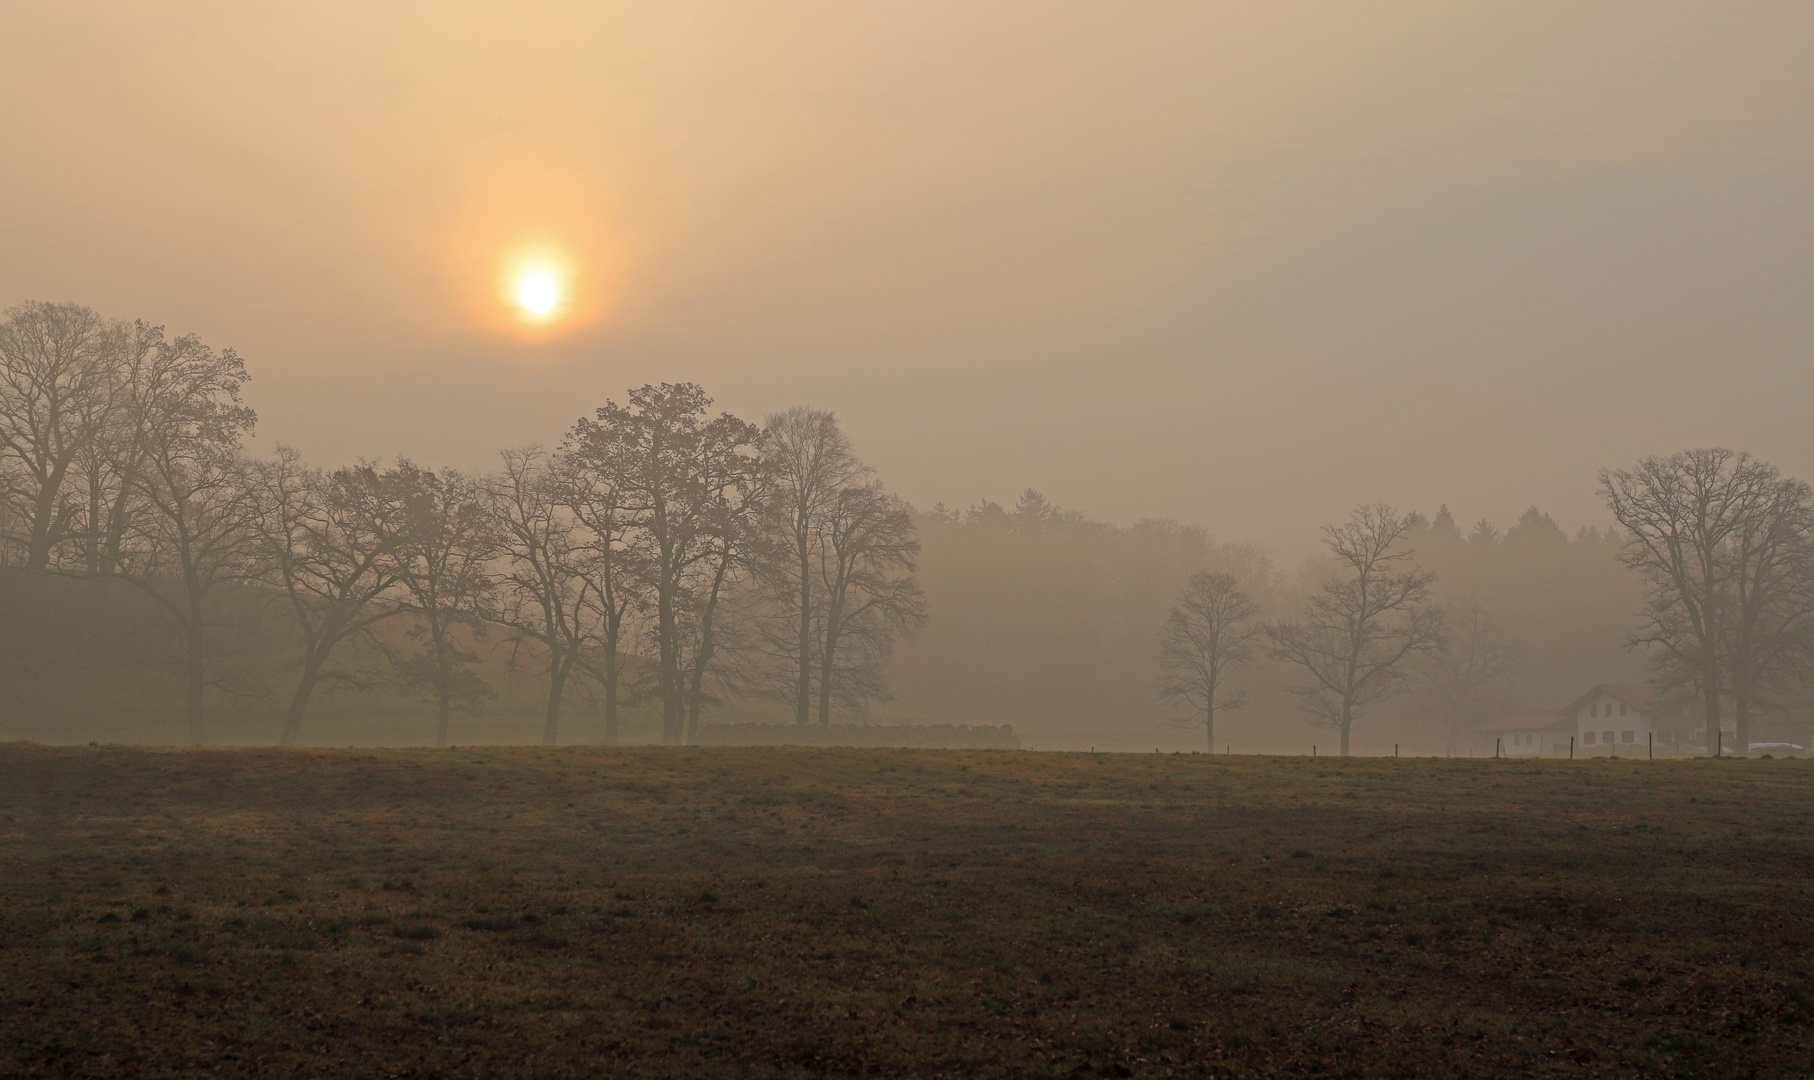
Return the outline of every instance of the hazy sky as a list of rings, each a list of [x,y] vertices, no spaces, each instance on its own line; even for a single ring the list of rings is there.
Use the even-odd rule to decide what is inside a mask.
[[[1121,521],[1163,513],[1301,555],[1317,527],[1365,499],[1506,521],[1534,501],[1571,526],[1605,521],[1592,494],[1598,468],[1697,443],[1733,444],[1814,478],[1814,3],[1110,2],[694,3],[0,2],[0,303],[70,299],[239,349],[251,365],[263,444],[290,442],[321,463],[404,452],[426,462],[488,468],[499,445],[554,440],[579,414],[643,381],[694,379],[743,416],[802,402],[833,408],[895,489],[920,504],[1009,497],[1031,483],[1060,503]],[[560,251],[571,271],[571,312],[545,331],[525,332],[498,295],[504,263],[528,243]]]

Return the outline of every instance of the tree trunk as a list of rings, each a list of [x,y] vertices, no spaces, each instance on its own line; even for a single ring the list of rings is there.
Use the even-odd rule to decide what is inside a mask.
[[[550,665],[550,685],[546,704],[543,737],[542,741],[545,746],[557,745],[558,726],[564,689],[571,668],[572,660],[571,654],[567,654]]]
[[[711,663],[715,650],[715,612],[730,563],[730,554],[727,550],[720,558],[706,603],[700,614],[700,637],[688,688],[685,739],[686,745],[693,745],[696,740],[703,695],[703,679]]]
[[[1339,728],[1340,757],[1347,758],[1350,753],[1350,734],[1353,717],[1352,712],[1352,702],[1344,699],[1341,721]]]
[[[662,701],[663,719],[662,725],[664,745],[679,745],[683,734],[684,715],[682,709],[678,649],[678,635],[671,591],[663,588],[658,598],[658,689]]]
[[[691,673],[686,706],[686,723],[683,742],[687,745],[694,745],[696,741],[703,694],[703,677],[711,657],[711,641],[709,615],[702,632],[700,649]]]
[[[1707,720],[1706,736],[1707,752],[1710,756],[1719,756],[1721,751],[1719,694],[1717,678],[1704,673],[1703,707]]]
[[[88,533],[84,544],[88,571],[92,574],[99,574],[102,569],[102,561],[100,557],[101,533],[99,522],[99,510],[100,502],[99,493],[91,480],[87,519]]]
[[[603,681],[604,701],[604,745],[616,745],[618,740],[618,659],[616,653],[616,636],[614,632],[606,643],[605,658],[605,677]]]
[[[186,652],[186,711],[192,746],[206,745],[203,709],[203,695],[205,686],[206,666],[202,640],[203,628],[202,591],[192,573],[185,573],[185,586],[188,617],[183,627]]]
[[[451,695],[447,680],[444,676],[439,682],[437,688],[437,748],[443,748],[447,745],[451,712]]]
[[[699,717],[702,705],[704,673],[710,661],[711,647],[710,611],[709,606],[702,621],[700,641],[685,684],[684,723],[681,745],[694,745],[696,741]]]
[[[1749,716],[1750,706],[1748,693],[1741,687],[1734,690],[1735,740],[1736,751],[1742,756],[1749,756],[1750,730]]]
[[[121,565],[121,556],[128,515],[127,508],[130,485],[123,482],[121,491],[114,499],[109,513],[105,544],[102,554],[102,569],[106,572],[117,572]]]
[[[320,672],[326,661],[325,651],[318,656],[314,650],[305,660],[304,668],[293,696],[280,738],[280,747],[293,747],[299,736],[304,716],[313,690],[317,684]]]
[[[828,620],[823,655],[821,659],[820,682],[818,690],[818,722],[821,726],[830,725],[831,705],[834,665],[839,628],[834,621]]]
[[[684,713],[679,704],[670,692],[663,692],[663,720],[662,725],[664,745],[681,745],[684,732]]]
[[[62,469],[52,473],[53,479],[42,487],[33,507],[33,514],[27,548],[26,570],[33,573],[42,572],[47,568],[54,530],[56,497],[61,484]]]
[[[795,691],[795,723],[804,725],[809,722],[811,697],[811,663],[812,627],[810,553],[805,538],[805,527],[803,523],[799,527],[801,537],[799,549],[800,596],[800,619],[797,638],[798,662]]]
[[[452,665],[449,660],[445,629],[439,610],[431,609],[428,615],[435,666],[437,705],[437,748],[445,747],[447,743],[452,704],[451,699]]]
[[[1215,740],[1214,733],[1214,722],[1215,710],[1212,702],[1205,710],[1205,723],[1208,752],[1213,753]]]
[[[685,745],[695,745],[697,740],[699,715],[701,710],[701,704],[695,691],[688,704],[685,731],[683,741]]]
[[[201,747],[206,745],[203,711],[203,694],[205,683],[205,665],[198,646],[191,640],[186,666],[186,712],[192,746]]]

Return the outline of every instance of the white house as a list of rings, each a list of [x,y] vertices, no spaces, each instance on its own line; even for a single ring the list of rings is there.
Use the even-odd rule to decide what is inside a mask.
[[[1595,687],[1563,709],[1562,716],[1577,736],[1576,756],[1635,756],[1647,753],[1651,736],[1657,732],[1657,694],[1648,686],[1609,684]]]
[[[1564,710],[1573,716],[1579,730],[1580,745],[1591,753],[1624,755],[1645,751],[1647,740],[1654,735],[1656,753],[1676,754],[1705,754],[1711,742],[1704,717],[1696,701],[1683,699],[1665,704],[1650,687],[1619,685],[1598,686]],[[1736,739],[1736,721],[1731,715],[1722,715],[1718,723],[1724,753],[1739,752]],[[1775,718],[1773,713],[1761,712],[1754,718],[1754,738]]]
[[[1650,755],[1653,743],[1656,754],[1677,755],[1706,753],[1707,726],[1692,702],[1664,703],[1650,686],[1606,683],[1595,687],[1558,712],[1514,714],[1493,720],[1475,729],[1475,752],[1490,753],[1496,746],[1501,754],[1512,757],[1569,757],[1571,737],[1574,757],[1637,757]],[[1735,721],[1722,716],[1723,746],[1728,754],[1736,750]],[[1760,716],[1757,729],[1762,732],[1765,718]],[[1775,726],[1791,730],[1786,721]],[[1814,722],[1802,725],[1814,731]],[[1801,728],[1794,728],[1790,734],[1800,734]]]

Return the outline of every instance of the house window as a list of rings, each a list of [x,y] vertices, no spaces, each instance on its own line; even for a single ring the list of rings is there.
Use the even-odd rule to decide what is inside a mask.
[[[1598,717],[1598,704],[1594,704],[1590,706],[1589,713],[1591,717]]]
[[[1635,743],[1635,731],[1631,729],[1627,729],[1622,732],[1621,738],[1624,743]]]
[[[1594,745],[1596,740],[1595,732],[1588,731],[1583,733],[1582,741],[1584,745]]]
[[[1621,703],[1619,707],[1619,714],[1621,717],[1628,715],[1629,710],[1627,704]]]
[[[1614,743],[1614,733],[1609,730],[1602,732],[1602,742],[1608,744]]]

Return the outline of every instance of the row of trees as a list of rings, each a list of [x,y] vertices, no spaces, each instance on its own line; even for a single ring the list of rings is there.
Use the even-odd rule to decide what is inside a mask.
[[[204,742],[207,691],[232,688],[221,667],[247,596],[287,610],[298,653],[280,743],[295,743],[318,686],[370,677],[341,663],[351,643],[368,643],[389,661],[386,675],[418,688],[436,703],[443,744],[451,714],[492,694],[477,671],[479,645],[498,638],[518,663],[540,665],[545,692],[544,741],[556,741],[563,702],[575,680],[588,680],[602,694],[607,740],[616,738],[620,703],[647,698],[660,703],[664,740],[682,743],[696,731],[702,706],[724,688],[771,694],[789,703],[798,722],[820,721],[886,695],[885,668],[894,639],[924,622],[925,606],[914,577],[918,547],[912,516],[859,459],[831,413],[801,407],[773,415],[761,427],[710,409],[711,399],[695,384],[645,386],[574,425],[557,449],[511,449],[491,476],[371,462],[325,471],[286,448],[260,460],[245,451],[256,417],[239,399],[248,374],[239,357],[140,323],[112,322],[79,305],[31,303],[9,311],[0,334],[0,553],[23,571],[124,579],[158,603],[177,635],[192,741]]]
[[[1642,583],[1643,602],[1626,645],[1649,656],[1654,687],[1699,715],[1712,733],[1729,714],[1742,752],[1759,710],[1806,706],[1814,696],[1814,488],[1746,454],[1714,447],[1643,459],[1635,468],[1603,471],[1600,491],[1620,529],[1615,555]],[[1187,706],[1213,746],[1216,715],[1243,707],[1246,693],[1231,685],[1231,673],[1265,655],[1296,674],[1286,688],[1300,699],[1313,722],[1336,729],[1345,756],[1354,722],[1385,698],[1415,684],[1452,717],[1483,720],[1481,705],[1507,686],[1517,652],[1474,596],[1447,611],[1434,600],[1435,572],[1419,564],[1418,541],[1464,543],[1445,510],[1434,523],[1381,506],[1362,506],[1344,525],[1327,527],[1328,572],[1294,618],[1263,620],[1261,608],[1232,574],[1204,572],[1190,578],[1164,623],[1159,654],[1161,697]],[[1528,536],[1566,545],[1559,531],[1533,510],[1520,524]],[[1499,541],[1483,523],[1464,544],[1498,546]],[[1577,540],[1594,547],[1598,535]]]
[[[1162,702],[1153,692],[1162,632],[1182,586],[1196,573],[1228,573],[1259,610],[1248,622],[1294,619],[1340,564],[1333,555],[1281,572],[1254,546],[1222,542],[1201,527],[1160,518],[1120,526],[1055,506],[1036,490],[1017,499],[918,511],[923,583],[940,617],[899,650],[893,670],[899,709],[1041,728],[1046,739],[1139,746],[1145,730],[1195,709]],[[1431,516],[1408,512],[1399,547],[1414,550],[1418,568],[1436,573],[1429,599],[1445,609],[1445,646],[1407,659],[1403,691],[1375,704],[1361,728],[1380,741],[1465,750],[1475,727],[1490,718],[1568,700],[1596,682],[1642,682],[1643,660],[1624,648],[1632,611],[1642,603],[1641,583],[1616,560],[1621,543],[1609,531],[1584,528],[1565,534],[1549,516],[1533,508],[1502,528],[1483,522],[1463,528],[1442,508]],[[1251,721],[1234,737],[1237,747],[1291,738],[1259,720],[1298,712],[1293,670],[1270,656],[1264,638],[1250,641],[1251,665],[1236,674]]]
[[[1216,716],[1245,705],[1245,693],[1230,686],[1231,671],[1252,662],[1261,650],[1295,673],[1285,688],[1298,698],[1314,722],[1337,730],[1342,756],[1349,755],[1354,722],[1406,682],[1411,660],[1440,653],[1446,644],[1443,609],[1431,600],[1435,574],[1416,565],[1415,553],[1401,543],[1417,522],[1382,505],[1360,506],[1346,524],[1326,527],[1325,536],[1334,571],[1308,596],[1297,618],[1260,622],[1260,608],[1232,574],[1199,572],[1190,579],[1163,626],[1159,656],[1161,696],[1188,704],[1214,750]]]

